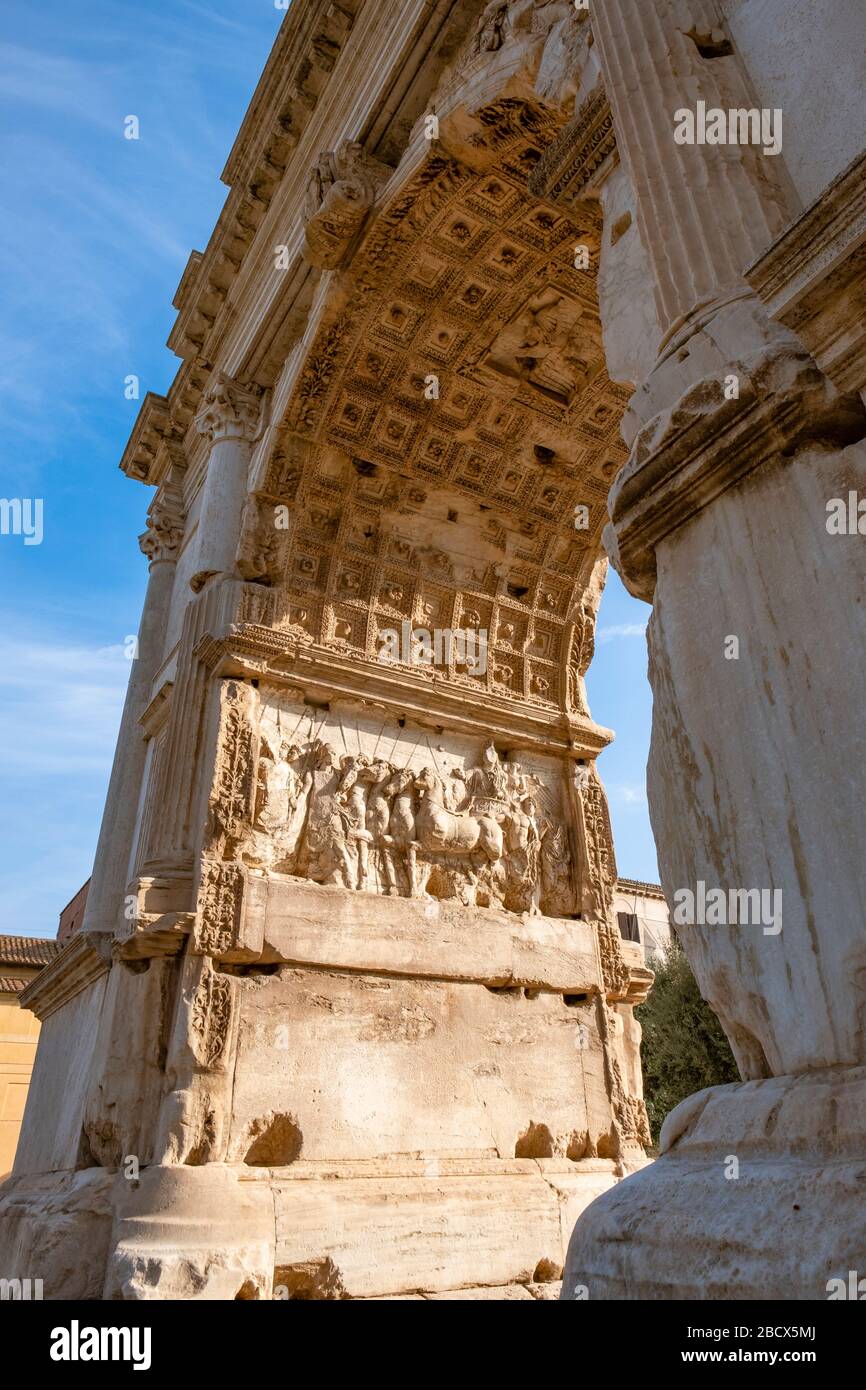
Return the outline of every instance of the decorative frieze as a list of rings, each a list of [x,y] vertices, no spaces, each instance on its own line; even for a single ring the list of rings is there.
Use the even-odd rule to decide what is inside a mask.
[[[599,84],[544,152],[529,179],[529,191],[536,197],[572,209],[596,191],[595,178],[616,152],[616,136],[610,104],[603,86]]]
[[[391,896],[427,897],[535,915],[567,916],[575,912],[577,867],[573,860],[563,768],[555,759],[503,759],[494,744],[443,734],[435,747],[423,730],[405,731],[396,720],[372,719],[358,707],[318,718],[309,706],[229,681],[222,684],[220,734],[205,854],[252,868],[311,880],[324,885]],[[232,922],[228,886],[207,862],[205,911],[208,921]],[[205,927],[207,940],[214,940],[215,927]]]

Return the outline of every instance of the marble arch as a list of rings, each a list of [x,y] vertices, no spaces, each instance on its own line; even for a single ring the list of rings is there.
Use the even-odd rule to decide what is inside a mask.
[[[608,486],[627,455],[618,431],[629,394],[607,374],[596,285],[603,224],[597,183],[616,163],[611,122],[582,18],[568,5],[413,6],[403,52],[390,52],[383,7],[311,4],[294,6],[228,165],[233,189],[210,247],[192,256],[178,292],[172,344],[184,362],[167,397],[146,400],[122,466],[157,488],[142,546],[152,563],[139,662],[125,714],[69,1008],[101,1001],[92,1063],[68,1112],[64,1186],[82,1193],[74,1238],[89,1243],[80,1281],[90,1295],[145,1297],[389,1297],[505,1288],[507,1297],[555,1297],[573,1217],[598,1193],[642,1163],[648,1137],[632,1008],[650,984],[639,948],[620,940],[611,909],[615,864],[607,805],[594,761],[612,735],[590,717],[584,684],[606,564],[600,545]],[[485,634],[488,662],[478,670],[451,647],[443,664],[382,660],[382,633],[402,626]],[[12,1205],[17,1239],[39,1251],[39,1200],[30,1186],[46,1157],[38,1123],[23,1142]],[[354,111],[339,108],[331,83],[357,72],[374,64],[382,92]],[[142,1165],[134,1194],[113,1175],[129,1153]],[[153,1203],[172,1214],[165,1234],[152,1223]]]
[[[752,0],[598,0],[591,13],[563,0],[294,0],[225,168],[229,196],[206,251],[193,252],[178,289],[171,345],[182,363],[167,395],[146,397],[121,466],[155,490],[142,543],[151,575],[82,932],[27,991],[44,1025],[14,1174],[0,1200],[16,1274],[43,1277],[47,1297],[548,1298],[556,1295],[573,1227],[562,1297],[589,1285],[592,1297],[824,1297],[826,1277],[856,1267],[862,1232],[855,1177],[862,1160],[862,856],[855,840],[863,785],[850,752],[850,652],[861,651],[862,573],[849,547],[819,545],[825,499],[863,483],[863,146],[856,113],[834,127],[839,154],[830,183],[801,91],[785,110],[786,153],[676,142],[673,116],[697,98],[722,111],[779,106]],[[633,593],[651,602],[650,669],[655,708],[648,791],[666,892],[699,882],[784,892],[784,931],[757,944],[740,925],[690,928],[685,943],[702,989],[725,1025],[745,1081],[692,1099],[668,1117],[660,1160],[648,1166],[634,1008],[651,978],[612,920],[613,844],[596,758],[611,736],[590,717],[583,684],[603,577],[605,548]],[[403,623],[489,633],[487,670],[382,662],[381,631]],[[790,42],[852,83],[864,20],[850,5],[842,50],[785,21]],[[723,1161],[733,1134],[753,1169],[734,1241]],[[723,644],[746,616],[751,660],[726,663]],[[803,629],[845,636],[812,662]],[[758,543],[758,518],[778,522]]]

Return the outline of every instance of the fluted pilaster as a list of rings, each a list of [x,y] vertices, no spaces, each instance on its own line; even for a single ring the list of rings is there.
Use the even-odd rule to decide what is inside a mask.
[[[676,113],[683,108],[694,110],[698,101],[728,111],[758,106],[739,55],[708,56],[726,47],[717,5],[709,0],[600,0],[592,7],[593,33],[599,46],[607,93],[614,113],[618,147],[632,180],[642,235],[654,274],[657,308],[664,333],[673,330],[694,310],[744,289],[743,270],[771,241],[792,214],[781,155],[765,155],[761,146],[750,144],[678,144],[675,139]]]
[[[113,932],[121,921],[147,748],[146,738],[139,721],[151,698],[154,678],[162,661],[177,558],[185,527],[178,485],[173,481],[158,493],[149,511],[147,528],[138,541],[149,562],[149,576],[139,631],[137,649],[132,665],[87,900],[84,929]]]

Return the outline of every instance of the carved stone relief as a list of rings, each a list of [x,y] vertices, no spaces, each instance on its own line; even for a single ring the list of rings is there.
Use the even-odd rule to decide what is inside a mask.
[[[322,712],[277,692],[225,683],[236,694],[223,697],[223,736],[216,781],[222,797],[248,809],[229,836],[217,823],[209,852],[232,853],[238,880],[245,870],[266,870],[352,890],[392,896],[429,897],[523,913],[568,916],[579,910],[564,767],[556,758],[515,756],[484,739],[448,732],[432,733],[347,702]],[[207,941],[224,943],[236,926],[237,910],[231,891],[238,886],[208,863],[203,888]],[[237,793],[248,784],[247,760],[237,753],[258,746],[254,799]],[[249,723],[244,735],[238,721]]]
[[[165,561],[172,562],[177,560],[184,533],[184,513],[180,485],[172,479],[161,490],[148,509],[147,529],[139,538],[139,545],[142,552],[152,564]]]
[[[190,1015],[190,1032],[193,1051],[197,1061],[202,1067],[211,1068],[219,1062],[227,1045],[230,1026],[232,1005],[231,982],[227,976],[218,974],[205,962],[197,989],[193,997]]]
[[[304,256],[312,264],[324,269],[333,269],[342,262],[359,232],[374,202],[377,186],[390,171],[386,166],[368,156],[358,143],[345,140],[333,151],[321,154],[310,176],[304,207],[305,235]]]
[[[240,925],[243,897],[243,872],[240,865],[233,863],[222,863],[206,858],[203,862],[198,902],[195,946],[200,953],[219,956],[231,949],[237,941]]]
[[[583,324],[583,309],[578,300],[549,284],[526,302],[515,317],[497,334],[480,365],[507,379],[526,382],[542,395],[566,406],[603,370],[603,353],[593,325]]]

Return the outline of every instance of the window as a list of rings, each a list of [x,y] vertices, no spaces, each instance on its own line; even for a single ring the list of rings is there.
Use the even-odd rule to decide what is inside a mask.
[[[638,921],[636,914],[625,912],[618,912],[617,915],[620,932],[622,939],[640,944],[640,935]]]

